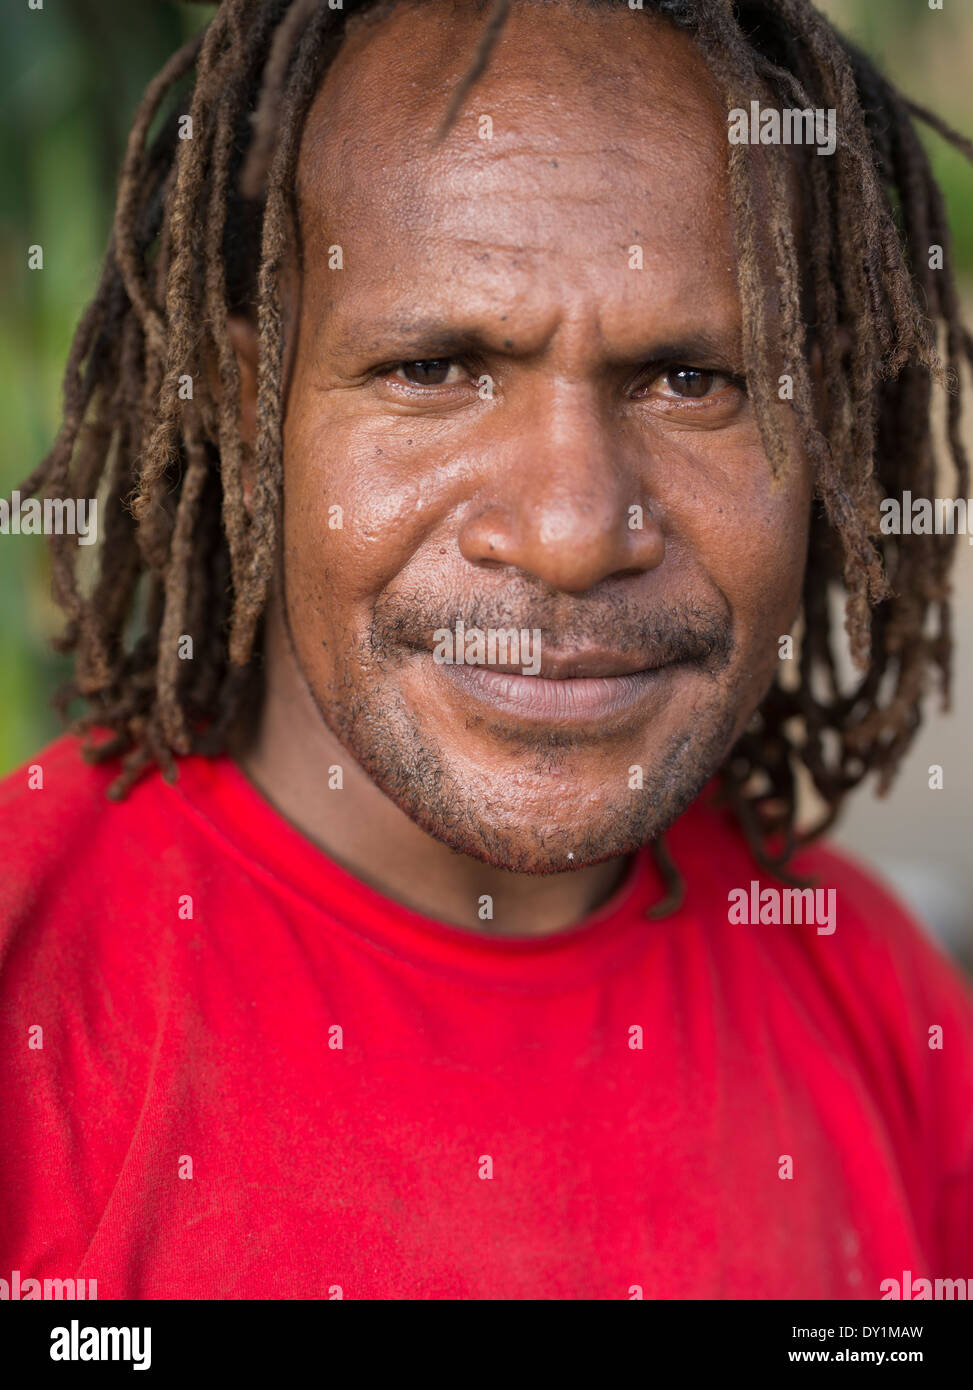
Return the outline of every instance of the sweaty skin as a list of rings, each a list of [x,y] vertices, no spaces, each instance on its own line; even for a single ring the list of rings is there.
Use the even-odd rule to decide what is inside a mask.
[[[728,200],[726,108],[690,40],[667,24],[626,7],[518,6],[481,80],[443,143],[435,134],[481,29],[472,6],[432,3],[357,22],[317,94],[302,138],[297,191],[303,268],[289,279],[282,561],[264,635],[266,694],[255,733],[236,750],[244,771],[290,821],[363,880],[437,919],[507,935],[551,933],[580,920],[616,888],[632,850],[667,827],[718,768],[774,678],[778,644],[798,612],[812,490],[806,465],[774,480],[742,379],[741,324]],[[539,678],[437,665],[433,634],[460,619],[469,627],[540,628],[543,659]],[[255,340],[249,323],[231,325],[243,372],[243,428],[253,430]],[[493,896],[493,920],[479,920],[480,895]],[[333,765],[343,767],[343,789],[328,789]]]

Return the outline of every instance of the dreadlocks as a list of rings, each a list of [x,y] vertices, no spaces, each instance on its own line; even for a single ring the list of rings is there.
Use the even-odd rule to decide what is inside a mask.
[[[282,315],[280,290],[302,126],[324,70],[358,14],[379,9],[374,0],[348,0],[337,10],[320,0],[224,0],[204,32],[175,54],[149,86],[135,117],[123,163],[112,235],[100,284],[75,336],[64,381],[64,421],[50,454],[20,489],[23,496],[103,493],[104,532],[95,579],[82,593],[70,536],[51,536],[54,594],[68,615],[61,646],[75,654],[74,679],[61,701],[84,700],[79,730],[110,729],[110,739],[87,745],[91,758],[122,757],[115,797],[153,763],[172,778],[176,755],[218,750],[257,675],[260,623],[275,563],[282,483]],[[795,224],[785,152],[731,145],[729,170],[748,387],[773,470],[793,466],[780,423],[777,381],[781,361],[794,382],[794,422],[816,480],[797,681],[777,680],[723,771],[724,785],[760,863],[781,868],[795,847],[832,823],[847,792],[872,771],[884,792],[916,731],[931,674],[948,702],[951,645],[948,576],[952,535],[881,536],[878,506],[885,495],[934,493],[933,387],[948,386],[947,447],[958,495],[967,495],[969,471],[960,435],[961,366],[973,364],[973,340],[960,321],[943,200],[912,120],[920,117],[972,159],[973,146],[902,96],[804,0],[646,0],[645,6],[692,35],[731,108],[752,101],[836,110],[839,141],[833,158],[809,160],[800,230]],[[240,375],[226,326],[232,313],[255,313],[259,342],[256,439],[251,452],[240,436]],[[511,0],[492,0],[469,70],[453,94],[442,132],[455,120],[504,28]],[[845,597],[845,629],[858,672],[853,689],[842,691],[835,640],[834,593]],[[797,831],[797,777],[805,769],[826,809],[815,826]],[[191,139],[178,138],[191,71]],[[820,384],[808,366],[811,341],[821,353]],[[180,638],[194,637],[195,660],[179,660]],[[943,247],[944,269],[929,268],[933,245]],[[243,478],[256,478],[251,505],[245,508]],[[768,189],[767,212],[757,211],[760,187]]]

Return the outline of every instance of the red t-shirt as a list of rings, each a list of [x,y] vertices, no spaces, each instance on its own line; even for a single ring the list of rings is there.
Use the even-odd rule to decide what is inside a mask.
[[[683,909],[659,922],[644,915],[662,891],[650,854],[642,853],[614,898],[580,926],[542,940],[501,940],[423,918],[345,873],[276,813],[229,760],[184,759],[176,785],[150,775],[119,805],[103,798],[112,771],[83,764],[76,739],[62,738],[37,757],[44,787],[29,790],[26,767],[0,784],[0,1278],[95,1278],[98,1298],[381,1298],[414,1299],[879,1298],[883,1279],[973,1277],[973,1008],[961,978],[885,892],[843,858],[817,848],[800,865],[836,891],[836,929],[730,922],[730,890],[766,883],[729,817],[700,800],[673,826],[668,842],[688,885]]]

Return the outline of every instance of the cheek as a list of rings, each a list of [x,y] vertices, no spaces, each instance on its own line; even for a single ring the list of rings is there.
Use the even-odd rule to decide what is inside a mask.
[[[790,629],[800,603],[806,555],[810,497],[802,479],[796,477],[778,482],[772,480],[750,493],[744,507],[725,514],[724,525],[709,547],[712,558],[710,571],[731,604],[737,641],[755,658],[759,650],[771,662],[776,660],[777,639]]]
[[[730,439],[710,449],[705,458],[693,458],[692,484],[671,497],[679,544],[684,546],[729,606],[741,655],[753,660],[764,650],[775,658],[777,638],[788,631],[800,604],[806,553],[811,497],[810,481],[803,463],[782,479],[775,480],[755,427],[743,438]]]
[[[297,618],[293,626],[350,635],[368,624],[376,598],[403,570],[428,537],[436,510],[430,488],[410,462],[408,447],[368,429],[358,421],[343,421],[327,409],[303,412],[296,409],[289,413],[284,455],[284,550],[289,607]]]

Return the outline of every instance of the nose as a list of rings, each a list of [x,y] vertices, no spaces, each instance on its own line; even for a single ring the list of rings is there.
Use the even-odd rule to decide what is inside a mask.
[[[511,565],[560,592],[585,592],[606,579],[637,575],[663,563],[665,535],[649,507],[645,489],[644,445],[591,396],[579,391],[567,400],[562,392],[544,405],[537,397],[505,422],[503,441],[498,441],[497,451],[505,457],[507,466],[494,467],[461,528],[459,544],[465,560],[481,566]]]

